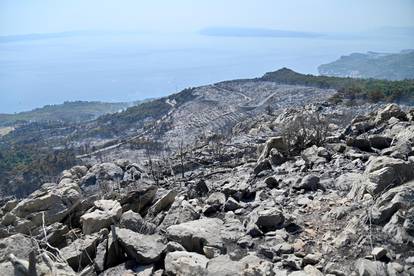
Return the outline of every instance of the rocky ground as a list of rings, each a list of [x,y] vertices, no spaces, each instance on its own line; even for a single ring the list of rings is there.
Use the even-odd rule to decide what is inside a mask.
[[[148,160],[144,165],[133,160],[117,160],[85,166],[77,166],[63,172],[58,183],[47,183],[22,201],[12,200],[1,206],[0,233],[0,270],[3,275],[280,275],[364,275],[414,275],[414,111],[397,105],[352,107],[339,107],[326,104],[314,104],[285,110],[276,114],[261,113],[232,127],[232,135],[226,139],[213,136],[197,146],[178,153],[169,159]],[[349,114],[359,114],[350,122]]]

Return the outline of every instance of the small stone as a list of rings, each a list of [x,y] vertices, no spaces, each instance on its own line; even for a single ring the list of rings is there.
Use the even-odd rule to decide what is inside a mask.
[[[241,206],[235,199],[234,199],[230,197],[227,201],[224,206],[224,210],[227,211],[234,211],[242,207]]]
[[[279,183],[273,176],[272,176],[265,178],[265,181],[264,181],[268,188],[272,188],[270,189],[277,188],[279,184]]]
[[[372,250],[371,255],[377,260],[378,260],[384,257],[387,253],[386,249],[385,249],[381,247],[376,247]]]
[[[294,249],[292,245],[288,243],[285,242],[277,245],[273,247],[273,250],[278,254],[288,254],[293,253]]]
[[[303,261],[305,265],[307,264],[314,265],[320,262],[322,255],[318,253],[314,253],[316,254],[307,254],[303,259]]]
[[[204,246],[203,249],[204,254],[207,258],[211,259],[218,256],[219,254],[220,256],[221,250],[219,249],[214,247],[208,246]]]

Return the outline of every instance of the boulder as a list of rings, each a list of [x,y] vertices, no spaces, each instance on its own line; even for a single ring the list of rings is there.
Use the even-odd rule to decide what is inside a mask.
[[[371,144],[369,140],[367,138],[363,137],[357,137],[355,138],[349,137],[346,142],[347,146],[354,147],[359,149],[363,151],[371,151]]]
[[[161,224],[159,226],[160,229],[165,229],[170,226],[176,224],[178,224],[198,219],[200,215],[196,209],[187,201],[182,197],[178,197],[175,201],[167,213]]]
[[[94,262],[94,266],[96,271],[98,272],[102,272],[105,268],[105,261],[107,248],[108,242],[108,240],[106,239],[104,240],[98,244],[96,251],[96,256]]]
[[[152,234],[155,232],[156,226],[153,224],[144,220],[139,213],[136,213],[130,210],[122,214],[120,221],[120,227],[129,229],[130,230],[143,234]]]
[[[94,202],[94,209],[80,217],[80,220],[82,224],[82,230],[84,234],[90,234],[99,231],[104,228],[109,228],[110,225],[116,223],[120,218],[122,214],[122,207],[118,201],[108,200],[99,200]]]
[[[303,259],[303,263],[306,265],[315,265],[320,262],[322,258],[322,254],[318,253],[315,253],[311,254],[307,254]]]
[[[323,147],[318,147],[314,145],[314,146],[308,148],[302,151],[301,155],[303,159],[306,163],[307,164],[311,166],[314,166],[328,162],[330,160],[331,156],[327,149]]]
[[[264,182],[265,182],[266,186],[269,188],[274,189],[272,188],[277,188],[279,186],[279,182],[275,177],[271,176],[269,177],[267,177]]]
[[[388,276],[386,266],[384,263],[377,261],[372,261],[365,259],[359,259],[356,263],[356,268],[360,276]]]
[[[207,204],[219,207],[223,206],[225,202],[226,198],[224,194],[220,192],[214,192],[207,198],[206,202]]]
[[[293,186],[294,189],[300,190],[302,189],[306,191],[315,191],[319,189],[323,189],[323,188],[320,184],[320,180],[318,176],[312,175],[308,175],[304,177],[298,185]]]
[[[180,276],[205,275],[206,270],[208,261],[206,257],[200,254],[192,252],[178,251],[174,251],[176,252],[171,252],[166,255],[165,262],[165,271],[167,275],[182,275]]]
[[[414,163],[409,162],[398,159],[382,156],[373,158],[369,161],[364,173],[368,179],[370,183],[367,183],[366,190],[372,195],[378,195],[386,189],[392,187],[397,186],[410,180],[414,178]]]
[[[169,208],[173,203],[174,202],[177,195],[177,192],[172,190],[168,191],[165,191],[167,192],[163,195],[149,208],[148,213],[149,214],[153,216],[157,215],[160,212]]]
[[[33,249],[33,245],[30,239],[25,236],[21,234],[16,234],[9,237],[2,239],[0,239],[0,263],[4,262],[8,260],[8,256],[9,254],[13,254],[17,257],[23,259],[28,259],[29,254]]]
[[[37,237],[40,241],[41,240],[45,238],[45,232],[46,234],[46,239],[49,244],[55,247],[60,248],[67,244],[66,243],[65,235],[69,232],[69,228],[67,225],[57,222],[50,225],[40,228],[37,229]]]
[[[180,243],[186,250],[201,253],[203,253],[203,246],[209,246],[214,247],[220,249],[222,249],[224,245],[220,233],[223,227],[223,221],[219,219],[215,218],[204,218],[206,219],[201,219],[187,222],[176,225],[173,225],[167,228],[167,235],[168,239]]]
[[[129,192],[121,198],[120,202],[122,206],[124,212],[128,210],[131,210],[138,213],[150,204],[153,200],[155,196],[157,191],[157,187],[155,186],[146,185],[142,185]]]
[[[371,147],[378,149],[383,149],[387,148],[391,146],[392,138],[386,136],[380,135],[370,135],[368,138]]]
[[[272,168],[270,161],[268,159],[264,159],[260,161],[259,161],[255,167],[254,170],[254,174],[257,175],[263,171],[267,170],[271,170]]]
[[[220,211],[225,203],[226,199],[225,195],[223,193],[219,192],[214,192],[207,198],[206,203],[208,204],[205,209],[204,212],[204,214],[208,216],[209,215],[215,212]]]
[[[26,198],[21,201],[13,208],[11,212],[20,218],[30,221],[30,224],[34,226],[40,226],[44,223],[46,225],[61,221],[75,209],[80,202],[82,196],[78,184],[69,181],[63,181],[58,184],[49,183],[45,184],[38,190],[34,192]]]
[[[354,185],[358,185],[354,183],[359,183],[364,181],[362,174],[358,173],[344,173],[335,179],[335,188],[341,191],[349,191]]]
[[[189,198],[195,198],[202,197],[207,195],[209,191],[209,189],[206,183],[202,178],[201,180],[200,180],[196,182],[190,183],[188,189],[187,193]]]
[[[280,152],[286,152],[288,148],[282,136],[276,136],[278,137],[273,137],[267,140],[262,151],[258,160],[259,163],[268,157],[269,157],[270,151],[273,149],[275,149]]]
[[[226,202],[224,206],[224,210],[227,211],[234,211],[238,209],[242,208],[241,204],[237,201],[231,197],[226,201]]]
[[[266,232],[273,231],[282,227],[285,219],[283,214],[281,210],[280,209],[276,207],[271,207],[261,206],[255,210],[250,214],[250,218],[251,222],[258,226],[258,228],[262,231],[266,233]]]
[[[91,195],[99,192],[104,193],[111,192],[114,188],[118,186],[123,178],[124,174],[122,168],[113,163],[100,163],[102,164],[97,164],[91,167],[84,177],[82,177],[80,181],[80,186],[84,192]]]
[[[261,276],[262,275],[276,276],[273,271],[273,264],[266,260],[260,258],[255,255],[251,254],[246,256],[238,261],[231,260],[228,255],[221,255],[217,257],[212,259],[208,262],[207,269],[207,275],[218,275],[222,276],[243,275]]]
[[[132,230],[121,228],[116,228],[116,234],[120,245],[129,257],[135,260],[140,264],[151,264],[156,262],[160,259],[166,248],[163,237],[159,235],[155,234],[151,235],[145,235],[131,231]]]
[[[407,210],[413,206],[414,206],[414,181],[411,181],[402,185],[391,189],[382,194],[376,201],[372,209],[372,223],[382,225],[386,224],[397,211],[401,210]]]
[[[389,120],[390,118],[394,117],[401,120],[407,120],[407,116],[406,116],[405,112],[403,112],[399,106],[399,105],[392,103],[393,104],[389,104],[377,113],[377,115],[375,119],[375,123],[382,123]]]
[[[282,164],[287,161],[287,159],[284,154],[275,149],[272,149],[269,154],[268,160],[269,160],[272,166],[278,166]]]
[[[385,248],[381,247],[376,247],[372,249],[371,254],[375,259],[375,260],[379,260],[386,256],[387,254],[387,250]]]
[[[150,270],[154,267],[150,266],[149,267],[145,266],[141,266],[134,261],[130,260],[120,264],[113,266],[100,273],[99,276],[113,276],[117,275],[128,276],[134,276],[138,275],[143,276],[141,273],[141,275],[138,273],[145,271],[146,268]],[[94,275],[96,274],[92,274],[90,275]],[[149,274],[145,274],[143,275],[147,275]]]
[[[91,264],[95,257],[96,253],[96,249],[98,245],[104,238],[106,236],[104,230],[99,233],[95,233],[91,235],[87,235],[83,237],[76,240],[66,247],[65,247],[60,250],[60,254],[65,261],[71,266],[73,270],[78,271]]]

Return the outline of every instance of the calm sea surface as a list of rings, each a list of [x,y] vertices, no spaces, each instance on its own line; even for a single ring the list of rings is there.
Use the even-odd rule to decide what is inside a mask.
[[[317,73],[317,66],[353,52],[365,52],[369,51],[394,52],[413,47],[413,40],[336,39],[282,38],[232,38],[182,34],[176,35],[111,35],[86,37],[84,36],[0,43],[0,113],[11,113],[35,108],[48,104],[54,104],[69,100],[130,101],[167,95],[190,86],[197,86],[231,79],[257,77],[266,72],[285,67],[304,73]]]

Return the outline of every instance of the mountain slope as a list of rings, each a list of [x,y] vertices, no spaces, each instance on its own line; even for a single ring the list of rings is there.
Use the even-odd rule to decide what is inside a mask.
[[[369,52],[367,54],[355,53],[348,56],[342,56],[340,59],[330,63],[319,66],[318,68],[320,75],[343,77],[367,78],[384,79],[393,80],[414,79],[414,50],[406,50],[393,54]]]
[[[104,114],[117,112],[131,106],[133,103],[110,103],[98,102],[77,101],[73,102],[66,102],[62,104],[54,105],[49,105],[29,111],[12,114],[0,114],[0,126],[11,125],[16,123],[27,122],[54,121],[75,122],[88,121],[96,118]]]

